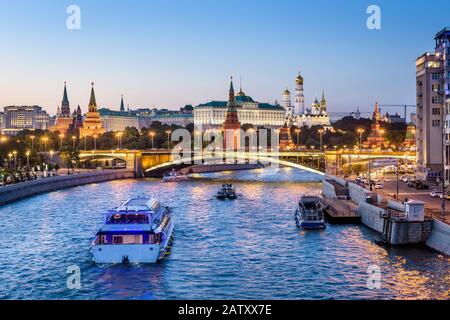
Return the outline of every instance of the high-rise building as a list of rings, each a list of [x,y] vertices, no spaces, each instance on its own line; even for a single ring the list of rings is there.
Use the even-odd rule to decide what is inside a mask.
[[[48,113],[39,106],[6,106],[4,110],[2,134],[14,135],[24,130],[47,130],[49,127],[49,117]]]
[[[88,108],[88,112],[85,117],[83,122],[83,126],[80,130],[80,136],[91,136],[103,134],[106,131],[103,127],[99,112],[97,110],[97,106],[94,88],[94,82],[92,84],[90,99]]]
[[[442,180],[443,163],[446,163],[445,168],[447,184],[449,179],[450,159],[450,42],[450,29],[446,28],[436,34],[435,39],[436,46],[434,53],[426,53],[420,56],[416,61],[416,77],[417,105],[416,114],[417,178],[422,181],[430,183]]]

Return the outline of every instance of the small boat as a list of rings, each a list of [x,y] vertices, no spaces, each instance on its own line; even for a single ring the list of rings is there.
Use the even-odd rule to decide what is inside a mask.
[[[171,215],[171,209],[162,206],[158,200],[144,196],[140,196],[128,200],[119,207],[106,213],[104,224],[97,233],[94,240],[91,245],[91,252],[95,263],[105,264],[128,263],[155,263],[170,254],[173,241],[174,231],[174,224]]]
[[[297,226],[302,229],[325,229],[326,227],[323,210],[321,203],[318,197],[313,195],[306,195],[301,197],[298,207],[295,213],[295,217]]]
[[[175,182],[186,181],[190,178],[186,175],[182,174],[179,172],[175,170],[173,170],[163,176],[163,182]]]
[[[237,197],[236,191],[232,184],[223,184],[219,189],[217,193],[217,198],[221,200],[229,199],[232,200],[236,199]]]

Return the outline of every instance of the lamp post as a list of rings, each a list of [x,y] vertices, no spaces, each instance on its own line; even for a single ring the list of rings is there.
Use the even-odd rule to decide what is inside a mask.
[[[97,142],[96,142],[98,137],[99,136],[95,134],[94,136],[93,134],[94,142],[94,151],[98,150],[97,149]]]
[[[33,135],[30,136],[31,142],[31,149],[33,152],[34,148],[34,142],[35,136]]]
[[[121,149],[121,139],[123,134],[122,132],[118,132],[116,135],[118,144],[118,149]]]
[[[318,131],[320,136],[320,150],[323,150],[323,135],[324,131],[323,129],[319,129]]]
[[[53,157],[54,151],[52,150],[50,150],[49,154],[50,152],[50,164],[53,164]]]
[[[9,162],[9,168],[11,168],[12,164],[12,158],[13,154],[11,153],[8,154]]]
[[[44,152],[47,152],[47,147],[48,137],[45,137],[45,135],[42,139],[42,140],[44,143]]]
[[[76,141],[77,137],[76,136],[72,136],[73,148],[74,151],[75,149]]]
[[[295,132],[297,137],[297,151],[299,148],[299,144],[300,144],[299,140],[301,131],[301,129],[297,128],[296,130],[295,128]]]
[[[168,147],[166,148],[170,149],[170,136],[172,132],[170,131],[172,130],[168,130],[166,131],[167,137],[167,145]]]
[[[14,161],[14,167],[15,169],[17,165],[16,161],[17,163],[17,151],[13,151]]]
[[[362,149],[362,142],[363,134],[365,131],[365,130],[361,128],[357,130],[360,136],[359,143],[359,148]]]
[[[150,132],[151,142],[151,149],[154,149],[154,140],[155,132],[151,131],[153,132]]]
[[[60,134],[59,136],[60,140],[60,151],[62,151],[63,147],[63,140],[65,136],[64,134]]]
[[[30,151],[26,151],[25,155],[26,153],[27,163],[27,167],[29,171],[30,169],[30,162],[29,161]]]

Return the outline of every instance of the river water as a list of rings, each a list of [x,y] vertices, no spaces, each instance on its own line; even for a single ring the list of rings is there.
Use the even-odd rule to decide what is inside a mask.
[[[89,185],[36,196],[0,208],[0,267],[0,298],[5,299],[419,299],[448,299],[450,295],[450,259],[425,248],[389,248],[376,245],[378,235],[363,226],[353,225],[329,225],[325,231],[301,232],[296,227],[293,215],[298,198],[305,193],[320,193],[321,184],[313,174],[286,168],[277,173],[268,169],[197,176],[195,180],[176,184],[164,184],[156,180],[128,180]],[[118,205],[129,197],[144,193],[151,194],[173,208],[176,231],[175,243],[170,257],[154,265],[96,265],[92,263],[89,248],[91,240],[103,221],[103,212]],[[219,184],[225,180],[234,182],[240,195],[236,201],[220,201],[213,198]],[[81,269],[81,289],[67,289],[67,267],[76,265]],[[375,265],[381,271],[379,288],[368,287],[368,268]]]

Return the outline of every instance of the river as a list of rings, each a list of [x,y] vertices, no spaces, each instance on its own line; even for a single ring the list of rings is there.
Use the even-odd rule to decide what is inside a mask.
[[[0,299],[448,299],[450,295],[450,258],[424,248],[392,248],[376,245],[377,234],[360,225],[329,225],[325,231],[304,232],[297,230],[293,215],[298,198],[305,193],[319,193],[322,185],[314,174],[285,168],[277,172],[268,169],[197,176],[193,181],[171,184],[149,179],[116,181],[73,188],[41,195],[0,207],[0,267]],[[104,211],[116,206],[129,197],[144,193],[153,195],[172,208],[176,227],[176,237],[172,253],[168,258],[154,265],[96,265],[92,263],[89,248],[91,240],[102,223]],[[236,201],[219,201],[213,197],[219,184],[225,180],[234,182],[240,195]],[[81,269],[81,289],[67,289],[67,267],[76,265]],[[376,265],[380,270],[380,288],[368,288],[368,267]]]

